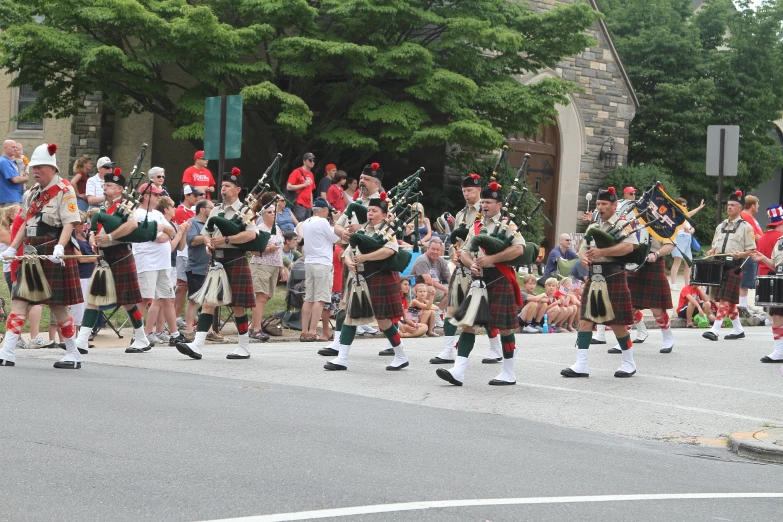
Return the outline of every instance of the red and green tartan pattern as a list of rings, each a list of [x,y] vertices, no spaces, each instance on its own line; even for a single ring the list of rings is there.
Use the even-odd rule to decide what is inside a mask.
[[[46,279],[51,289],[51,298],[38,304],[51,305],[60,305],[67,306],[81,303],[85,300],[82,294],[78,269],[78,261],[74,259],[64,260],[65,265],[42,259],[41,262]],[[41,236],[39,237],[29,237],[25,239],[25,244],[35,246],[39,255],[51,255],[59,239],[51,236]],[[69,242],[64,249],[65,256],[77,254],[73,245]],[[17,272],[17,284],[18,284],[22,263],[20,262]]]
[[[612,325],[616,324],[625,326],[633,324],[633,308],[631,302],[631,297],[627,284],[625,272],[621,272],[606,278],[607,285],[609,293],[609,297],[615,317],[612,321],[602,324]],[[589,291],[591,283],[588,281],[583,292],[581,306],[580,317],[587,320],[585,314],[589,298]]]
[[[518,308],[516,302],[514,290],[512,283],[497,271],[491,271],[488,269],[484,269],[485,277],[485,281],[488,281],[487,290],[490,312],[490,329],[505,330],[518,328],[518,323],[517,318]]]
[[[631,297],[634,308],[641,309],[669,309],[673,307],[669,282],[665,270],[665,261],[661,259],[653,263],[646,263],[642,268],[635,272],[631,272],[627,273],[627,284]]]
[[[127,244],[121,244],[100,249],[104,259],[109,264],[114,282],[117,297],[116,302],[117,306],[135,305],[141,302],[142,298],[138,282],[138,276],[135,263],[135,259],[132,252]]]
[[[403,316],[403,311],[400,293],[400,280],[399,273],[382,270],[368,275],[364,275],[367,284],[374,313],[375,319],[389,319],[395,321]]]
[[[730,304],[739,304],[740,292],[740,287],[742,275],[741,274],[735,274],[733,269],[728,269],[724,271],[724,273],[728,272],[728,276],[720,287],[710,287],[710,297],[714,302],[726,301]]]
[[[234,249],[224,249],[224,258],[217,261],[221,263],[226,271],[232,295],[232,306],[246,308],[254,308],[256,300],[252,282],[252,278],[245,251]]]

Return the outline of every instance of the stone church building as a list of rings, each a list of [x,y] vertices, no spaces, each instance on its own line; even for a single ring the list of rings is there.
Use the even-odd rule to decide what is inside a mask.
[[[522,83],[534,83],[546,77],[559,77],[575,82],[582,90],[571,92],[568,106],[559,106],[556,125],[545,128],[536,136],[509,136],[507,143],[512,151],[511,164],[518,166],[525,152],[531,153],[528,183],[531,192],[547,200],[542,210],[555,226],[546,232],[552,246],[557,233],[574,231],[586,203],[583,195],[596,192],[610,168],[603,153],[613,150],[620,165],[627,156],[629,127],[639,103],[604,23],[600,20],[589,31],[596,41],[595,47],[588,48],[578,55],[566,58],[553,70],[545,70],[517,78]],[[103,109],[100,93],[86,97],[79,113],[71,118],[33,122],[15,122],[10,119],[36,95],[28,89],[7,88],[10,77],[0,77],[0,129],[6,137],[23,143],[27,155],[41,142],[57,143],[70,153],[60,156],[70,163],[60,165],[61,171],[70,173],[73,161],[82,154],[90,154],[94,159],[107,154],[126,170],[130,169],[143,142],[150,145],[142,169],[146,170],[154,164],[167,168],[167,185],[176,194],[182,171],[191,164],[194,150],[189,142],[175,140],[171,137],[172,129],[162,118],[149,114],[118,118]],[[525,0],[531,9],[541,13],[558,5],[586,1],[597,10],[594,0]]]

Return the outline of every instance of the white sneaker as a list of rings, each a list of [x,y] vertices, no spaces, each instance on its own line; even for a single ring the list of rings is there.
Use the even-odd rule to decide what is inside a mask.
[[[27,345],[24,340],[20,337],[15,346],[15,350],[23,349],[27,349]]]
[[[30,341],[27,347],[31,349],[49,348],[54,346],[56,343],[53,341],[46,339],[40,334],[32,339]]]
[[[154,346],[158,341],[157,337],[155,333],[148,333],[150,334],[146,334],[146,337],[148,342],[150,346]]]
[[[165,331],[154,335],[156,338],[156,343],[168,343],[170,339],[170,335],[168,335]]]
[[[680,289],[674,283],[670,283],[670,285],[669,285],[671,290],[677,291]]]
[[[525,333],[540,333],[540,332],[537,328],[532,326],[533,325],[527,325],[521,330]]]
[[[184,319],[180,317],[178,317],[176,321],[176,324],[178,328],[185,329],[187,325]]]

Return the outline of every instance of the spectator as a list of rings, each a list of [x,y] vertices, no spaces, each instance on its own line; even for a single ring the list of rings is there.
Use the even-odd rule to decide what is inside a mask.
[[[323,178],[319,181],[318,186],[317,193],[318,191],[318,197],[328,200],[327,195],[328,190],[332,185],[334,181],[333,181],[337,172],[337,167],[333,164],[328,164],[325,168],[325,174]]]
[[[18,150],[16,141],[11,140],[7,140],[3,142],[3,153],[0,157],[0,190],[0,207],[22,203],[22,195],[26,184],[28,180],[28,174],[19,172],[15,159]]]
[[[283,257],[287,259],[290,264],[301,258],[302,254],[298,249],[298,238],[294,231],[288,231],[283,233]]]
[[[426,334],[428,325],[418,322],[418,316],[414,316],[410,311],[408,300],[410,292],[410,282],[408,278],[401,278],[400,283],[400,289],[403,313],[403,317],[399,321],[399,332],[401,337],[408,338],[420,337]]]
[[[135,260],[139,286],[143,300],[138,306],[143,315],[148,302],[152,301],[144,327],[147,338],[151,345],[158,343],[167,342],[163,339],[158,339],[152,331],[156,321],[158,311],[163,304],[165,311],[173,311],[173,304],[174,294],[170,279],[169,272],[171,265],[171,254],[170,241],[176,234],[174,228],[156,208],[160,201],[162,190],[153,184],[145,183],[139,187],[139,194],[143,194],[139,207],[134,212],[133,216],[140,224],[146,220],[152,221],[157,224],[158,232],[155,240],[141,243],[133,243],[132,247]]]
[[[767,214],[770,222],[767,225],[767,229],[759,240],[757,240],[757,252],[770,260],[773,256],[773,249],[778,240],[783,234],[783,206],[776,204],[767,208]],[[775,275],[775,270],[771,269],[764,263],[759,262],[758,276]]]
[[[315,163],[315,156],[309,152],[303,156],[303,165],[292,171],[289,176],[287,183],[287,190],[296,193],[293,209],[293,214],[300,223],[312,215],[313,203],[313,192],[315,188],[315,182],[312,170]]]
[[[560,283],[560,287],[554,296],[560,300],[560,305],[563,312],[557,323],[554,323],[554,326],[558,326],[561,330],[564,328],[570,332],[577,331],[573,324],[578,318],[579,306],[580,302],[572,292],[572,279],[566,276]]]
[[[564,233],[559,236],[558,247],[553,249],[548,256],[542,279],[552,277],[557,274],[558,268],[557,260],[561,258],[567,260],[577,259],[578,255],[571,247],[572,240],[569,234]]]
[[[182,199],[182,203],[176,208],[174,216],[174,222],[177,224],[181,224],[195,216],[195,205],[204,198],[204,193],[197,188],[195,188],[189,185],[183,186]]]
[[[115,163],[108,157],[100,157],[97,162],[97,171],[96,175],[89,178],[86,184],[85,192],[88,204],[92,207],[97,207],[104,203],[105,199],[104,188],[104,176],[111,173]]]
[[[12,239],[11,234],[11,225],[14,219],[21,209],[21,205],[11,205],[0,209],[0,256],[6,250],[11,243]],[[12,261],[2,260],[4,274],[9,290],[9,296],[12,292],[12,284],[10,266]]]
[[[187,278],[186,271],[188,255],[188,247],[186,241],[182,249],[175,249],[176,255],[175,263],[176,279],[174,309],[177,320],[177,327],[186,327],[185,321],[182,320],[181,315],[183,307],[187,299]],[[177,227],[191,220],[195,215],[195,205],[204,198],[204,193],[193,187],[189,185],[183,187],[182,203],[178,206],[174,212],[173,222]]]
[[[211,201],[205,199],[196,204],[194,217],[190,219],[191,226],[186,235],[186,243],[188,247],[188,255],[186,269],[186,274],[188,285],[188,294],[192,295],[200,290],[205,280],[211,256],[206,252],[205,239],[209,238],[200,234],[214,205]],[[190,337],[193,333],[194,326],[198,304],[192,300],[188,300],[186,308],[186,337]]]
[[[274,296],[281,268],[283,264],[282,257],[283,237],[279,228],[275,227],[275,233],[271,235],[264,252],[251,252],[250,269],[253,287],[256,298],[256,305],[253,310],[251,326],[249,333],[250,338],[265,342],[269,340],[269,335],[262,331],[262,323],[266,303]],[[264,210],[257,223],[260,231],[270,232],[275,220],[276,209],[273,205]],[[262,198],[260,205],[266,204],[275,197],[276,193],[269,193]]]
[[[291,210],[286,205],[285,199],[280,199],[277,204],[276,210],[277,210],[276,226],[280,228],[284,232],[294,232],[299,223],[298,219],[293,214]]]
[[[522,278],[523,287],[521,291],[523,306],[518,316],[520,325],[524,333],[538,333],[542,331],[537,321],[538,309],[541,304],[546,302],[546,298],[545,294],[538,295],[534,294],[537,283],[536,277],[531,274],[527,274]]]
[[[331,301],[333,278],[333,253],[334,243],[340,239],[335,233],[333,226],[327,218],[334,210],[324,198],[316,198],[313,204],[313,216],[302,222],[298,228],[299,235],[304,241],[304,258],[306,279],[304,303],[302,307],[302,333],[299,340],[304,342],[323,341],[322,337],[317,335],[317,329],[318,319],[321,318],[324,304]]]
[[[333,312],[339,310],[342,297],[343,271],[342,256],[343,250],[339,242],[334,247],[332,259],[332,265],[334,270],[333,275],[331,302],[324,305],[324,310],[322,313],[322,337],[328,339],[332,338],[329,321]]]
[[[86,189],[89,172],[93,169],[93,164],[90,155],[83,155],[74,162],[73,169],[73,176],[70,183],[74,186],[77,196],[77,201],[78,209],[82,212],[86,212],[89,206],[86,195]]]
[[[715,321],[715,317],[712,313],[712,306],[706,293],[702,287],[698,286],[685,285],[680,293],[677,309],[677,313],[678,317],[685,319],[687,328],[696,328],[697,326],[693,321],[693,311],[698,310],[698,315],[706,315],[711,323]]]
[[[742,266],[742,276],[740,288],[740,298],[739,307],[745,311],[746,314],[749,318],[748,289],[755,289],[755,281],[758,270],[758,262],[750,258],[745,261]],[[754,215],[758,212],[759,206],[759,201],[757,197],[752,195],[745,195],[744,211],[741,214],[741,218],[747,222],[752,226],[755,238],[756,244],[764,233]]]
[[[83,317],[86,306],[86,298],[88,294],[88,285],[91,277],[96,267],[97,257],[91,258],[82,258],[78,259],[78,268],[81,287],[85,302],[71,306],[71,313],[76,331],[81,327]],[[91,216],[97,211],[91,211],[88,214],[80,213],[82,219],[80,224],[75,227],[75,238],[79,247],[79,253],[82,255],[95,255],[89,242],[88,237]]]
[[[16,155],[13,157],[20,175],[29,174],[28,170],[28,166],[30,161],[23,153],[23,146],[20,142],[16,142]]]
[[[561,303],[560,298],[555,296],[559,289],[559,282],[556,278],[552,277],[545,281],[545,299],[542,306],[539,308],[536,320],[539,324],[543,324],[543,317],[546,313],[548,326],[554,329],[554,331],[559,333],[560,329],[554,326],[561,320],[564,313]]]
[[[327,191],[326,200],[339,212],[343,212],[349,203],[345,190],[345,186],[347,181],[347,174],[343,171],[337,171],[334,177],[331,181],[331,184]]]
[[[210,194],[215,192],[215,181],[211,172],[207,169],[208,161],[204,157],[204,150],[199,150],[194,155],[194,165],[188,168],[184,171],[182,181],[183,187],[188,186],[195,187],[206,194],[206,199],[211,199]]]
[[[344,187],[344,192],[346,201],[346,205],[354,202],[353,196],[358,188],[358,180],[355,178],[349,178],[346,183]]]
[[[624,205],[631,201],[635,201],[636,190],[633,186],[628,186],[624,188],[623,195],[623,199],[618,202],[616,213],[620,213]]]
[[[434,304],[435,290],[431,287],[421,283],[414,286],[414,299],[410,302],[409,311],[412,319],[416,322],[427,326],[426,335],[430,337],[440,337],[434,330],[438,307]]]
[[[678,290],[676,283],[676,277],[683,258],[690,260],[694,257],[691,249],[692,239],[695,229],[686,221],[683,227],[679,230],[675,240],[676,247],[672,252],[673,263],[670,273],[670,288],[673,290]],[[684,265],[684,273],[685,285],[690,284],[690,267],[687,261]],[[704,200],[702,200],[700,206],[693,210],[688,212],[688,216],[693,216],[704,207]],[[687,210],[687,201],[683,198],[677,198],[675,201]]]
[[[165,180],[165,170],[161,167],[153,167],[149,169],[147,174],[150,182],[155,185],[163,191],[161,195],[163,197],[170,197],[167,187],[163,184]]]
[[[442,258],[444,245],[442,241],[438,238],[433,238],[424,254],[419,256],[413,264],[410,271],[410,275],[415,277],[416,284],[424,284],[434,289],[437,293],[434,299],[439,300],[448,293],[448,284],[451,273],[448,268],[448,262]]]
[[[432,236],[432,230],[429,218],[426,218],[424,214],[424,206],[420,203],[414,203],[411,207],[411,215],[418,214],[418,233],[414,234],[415,221],[407,225],[403,241],[404,241],[412,246],[418,237],[418,244],[421,246],[426,246]]]

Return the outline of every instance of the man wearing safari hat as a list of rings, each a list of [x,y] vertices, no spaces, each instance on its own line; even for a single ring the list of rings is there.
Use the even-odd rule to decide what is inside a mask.
[[[40,272],[34,275],[28,261],[20,267],[10,313],[7,322],[7,331],[3,346],[0,350],[0,366],[15,366],[15,347],[25,323],[28,307],[33,304],[47,304],[65,339],[66,355],[54,364],[55,369],[81,369],[82,359],[74,341],[74,324],[69,312],[68,306],[83,302],[77,263],[76,259],[63,259],[63,255],[75,255],[75,249],[70,240],[74,227],[80,220],[75,191],[68,181],[60,177],[55,154],[58,148],[56,144],[42,144],[34,150],[29,166],[37,183],[23,194],[22,217],[24,224],[3,256],[15,256],[22,245],[33,247],[38,255],[50,257],[41,259],[43,276],[51,289],[50,296],[36,301],[21,296],[30,296],[25,290],[34,290],[37,285],[34,281]],[[29,281],[26,275],[33,275]]]

